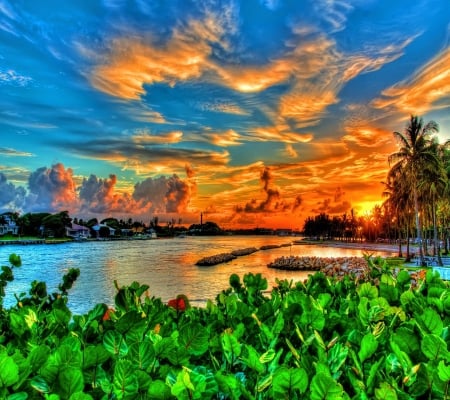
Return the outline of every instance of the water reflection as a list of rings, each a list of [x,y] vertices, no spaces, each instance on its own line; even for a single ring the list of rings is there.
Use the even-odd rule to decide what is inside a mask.
[[[249,272],[262,274],[268,281],[270,286],[275,285],[276,279],[303,280],[309,275],[305,272],[283,271],[268,269],[266,265],[281,255],[340,256],[361,256],[363,251],[351,249],[341,249],[304,245],[296,245],[260,251],[247,256],[239,257],[227,263],[209,267],[198,267],[194,263],[202,257],[248,247],[259,248],[264,245],[277,244],[290,244],[290,238],[271,236],[252,236],[238,237],[229,236],[225,237],[195,237],[138,241],[72,243],[58,245],[0,246],[0,265],[7,265],[10,253],[21,255],[23,266],[14,271],[15,280],[8,285],[6,305],[14,303],[13,293],[28,292],[30,283],[34,280],[46,282],[50,292],[56,291],[63,275],[71,268],[79,268],[81,273],[69,295],[69,306],[74,313],[85,313],[100,301],[112,306],[115,294],[114,280],[118,281],[119,286],[130,285],[133,281],[150,285],[149,294],[167,301],[181,293],[186,294],[194,305],[204,305],[208,299],[213,299],[220,291],[229,287],[229,277],[233,272],[241,276]]]

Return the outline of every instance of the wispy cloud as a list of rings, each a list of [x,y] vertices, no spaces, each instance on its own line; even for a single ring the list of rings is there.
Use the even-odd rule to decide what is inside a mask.
[[[29,152],[25,152],[10,148],[5,148],[0,147],[0,155],[2,155],[12,157],[32,157],[36,155],[34,154]]]
[[[412,78],[403,81],[383,91],[382,96],[376,99],[372,103],[373,107],[390,111],[396,111],[405,115],[412,113],[422,115],[429,111],[431,108],[436,109],[448,108],[450,104],[450,48],[447,48],[435,57],[428,63],[417,71]]]

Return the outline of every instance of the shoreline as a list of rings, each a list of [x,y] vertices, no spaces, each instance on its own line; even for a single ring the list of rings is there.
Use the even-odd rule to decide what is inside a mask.
[[[373,251],[391,253],[395,253],[395,255],[398,255],[398,245],[396,244],[377,243],[357,242],[330,241],[299,240],[293,242],[293,245],[313,245],[325,247],[343,248],[356,249],[363,250],[368,252]],[[406,250],[406,246],[402,244],[402,251]],[[410,250],[414,248],[413,246],[410,246]]]

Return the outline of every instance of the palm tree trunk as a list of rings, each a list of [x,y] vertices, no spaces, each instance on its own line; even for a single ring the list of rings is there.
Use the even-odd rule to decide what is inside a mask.
[[[419,212],[418,199],[417,189],[415,185],[414,184],[413,191],[414,198],[415,216],[417,232],[417,237],[419,244],[419,249],[420,265],[424,267],[425,266],[426,266],[424,258],[423,250],[422,245],[422,232],[421,228]]]

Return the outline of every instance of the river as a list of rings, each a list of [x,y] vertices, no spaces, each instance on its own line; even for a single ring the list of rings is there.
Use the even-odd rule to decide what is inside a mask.
[[[278,257],[292,255],[334,257],[363,255],[364,250],[326,247],[315,245],[294,245],[268,250],[261,250],[250,255],[239,257],[229,262],[209,267],[199,267],[195,265],[196,261],[203,257],[248,247],[259,248],[264,245],[277,244],[289,244],[293,238],[273,236],[220,236],[216,237],[193,237],[165,239],[118,241],[98,241],[78,242],[49,245],[8,245],[0,246],[0,265],[9,265],[8,260],[10,253],[21,255],[22,267],[14,270],[14,281],[7,284],[5,306],[14,304],[14,293],[28,292],[32,280],[45,281],[49,292],[54,292],[62,280],[62,276],[71,268],[80,268],[80,276],[69,293],[69,307],[74,314],[82,314],[92,309],[94,305],[101,302],[112,305],[115,294],[114,279],[118,282],[119,286],[128,285],[134,281],[151,286],[149,292],[151,296],[159,297],[165,302],[179,294],[185,294],[193,305],[203,306],[208,299],[214,299],[217,294],[229,287],[228,278],[233,272],[242,277],[247,273],[260,273],[269,281],[269,288],[276,284],[276,278],[298,281],[306,278],[309,273],[276,270],[267,268],[267,264]],[[387,254],[379,252],[375,254]]]

